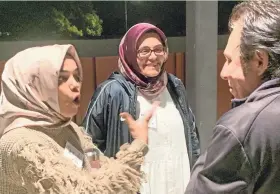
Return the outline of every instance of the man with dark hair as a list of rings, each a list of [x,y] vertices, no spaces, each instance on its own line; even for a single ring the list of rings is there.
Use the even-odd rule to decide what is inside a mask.
[[[222,116],[214,128],[214,133],[209,146],[193,167],[192,174],[186,193],[205,194],[246,193],[271,194],[280,193],[280,1],[248,1],[238,4],[233,10],[229,22],[230,34],[226,48],[224,52],[226,61],[220,74],[222,78],[228,82],[230,92],[235,97],[232,101],[233,108]]]

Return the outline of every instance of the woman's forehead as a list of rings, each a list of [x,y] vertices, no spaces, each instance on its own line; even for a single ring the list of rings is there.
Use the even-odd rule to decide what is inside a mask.
[[[139,39],[137,43],[137,48],[148,46],[149,47],[153,47],[158,45],[162,45],[162,42],[159,35],[157,33],[153,32],[148,32],[150,33],[146,33],[142,35]]]
[[[73,57],[70,57],[66,56],[63,62],[61,70],[65,71],[69,71],[71,72],[77,70],[78,68],[77,64]]]

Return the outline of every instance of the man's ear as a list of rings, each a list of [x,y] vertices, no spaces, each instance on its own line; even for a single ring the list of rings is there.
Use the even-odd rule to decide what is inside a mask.
[[[257,72],[259,76],[262,76],[264,72],[265,72],[268,67],[269,60],[268,53],[265,51],[261,50],[257,50],[255,53],[255,59],[257,63],[256,70],[257,68]]]

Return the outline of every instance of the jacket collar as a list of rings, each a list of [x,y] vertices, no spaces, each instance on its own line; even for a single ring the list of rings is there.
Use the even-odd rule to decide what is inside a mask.
[[[258,101],[268,96],[269,96],[280,93],[280,78],[278,78],[271,80],[267,81],[262,84],[247,97],[242,99],[234,99],[231,101],[232,105],[232,108],[234,108],[241,105],[245,103],[251,102]]]

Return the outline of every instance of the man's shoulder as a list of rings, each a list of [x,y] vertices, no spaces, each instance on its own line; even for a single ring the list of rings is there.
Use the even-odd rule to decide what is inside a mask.
[[[263,99],[258,101],[246,103],[243,104],[238,107],[232,109],[226,113],[217,121],[217,125],[224,126],[233,132],[238,139],[242,142],[249,136],[253,133],[260,134],[265,134],[278,129],[280,125],[280,108],[276,108],[280,106],[280,96],[275,98],[275,99],[271,101],[267,101],[267,99]]]
[[[280,144],[280,135],[279,131],[280,127],[280,108],[279,110],[280,104],[280,95],[278,95],[278,96],[268,103],[259,113],[252,124],[251,128],[255,130],[264,137],[270,138],[274,138],[277,137]]]

